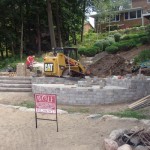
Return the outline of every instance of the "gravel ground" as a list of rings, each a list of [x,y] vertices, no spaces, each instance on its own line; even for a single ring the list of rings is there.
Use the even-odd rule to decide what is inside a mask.
[[[3,150],[47,150],[51,149],[52,150],[104,150],[103,144],[104,138],[107,138],[112,130],[123,128],[131,129],[136,126],[141,127],[148,127],[142,123],[138,120],[134,119],[135,120],[129,119],[121,119],[103,118],[103,120],[100,116],[95,118],[87,117],[91,114],[103,112],[103,113],[122,110],[127,108],[127,104],[118,104],[116,105],[111,105],[89,106],[82,107],[80,106],[67,106],[59,105],[58,108],[62,108],[66,110],[70,110],[75,113],[62,114],[58,114],[58,120],[59,132],[56,132],[56,123],[48,121],[38,120],[38,129],[35,128],[35,117],[33,111],[24,111],[16,108],[6,107],[0,105],[0,140],[0,149]],[[0,93],[0,103],[3,104],[19,104],[25,101],[33,102],[33,97],[32,93],[6,93],[2,92],[4,93]],[[38,114],[39,117],[43,118],[47,118],[54,119],[55,115],[44,115]],[[83,111],[85,113],[76,113]]]
[[[98,118],[96,119],[88,118],[86,114],[66,114],[58,115],[59,132],[56,132],[56,123],[52,122],[39,120],[37,130],[35,127],[35,123],[34,112],[21,111],[17,109],[0,107],[0,140],[0,149],[3,150],[9,150],[7,149],[16,150],[50,150],[48,149],[55,150],[104,150],[103,143],[104,138],[107,138],[111,131],[116,129],[123,128],[127,128],[129,129],[135,126],[143,127],[143,124],[137,120],[133,120],[107,119],[102,119]],[[49,115],[40,115],[40,117],[45,118],[52,118],[55,116]]]

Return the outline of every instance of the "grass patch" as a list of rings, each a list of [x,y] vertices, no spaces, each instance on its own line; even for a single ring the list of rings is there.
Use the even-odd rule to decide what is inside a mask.
[[[126,110],[119,112],[114,112],[109,114],[114,115],[120,117],[132,118],[143,119],[150,119],[150,116],[145,114],[143,113],[145,112],[138,110],[139,111],[135,111],[127,109],[128,110]]]
[[[25,107],[30,108],[34,108],[35,107],[35,103],[30,101],[25,101],[23,102],[19,105]]]

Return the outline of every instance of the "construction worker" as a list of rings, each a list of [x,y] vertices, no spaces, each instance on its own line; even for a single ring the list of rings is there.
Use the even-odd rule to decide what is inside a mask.
[[[26,61],[27,69],[30,69],[31,72],[32,70],[35,56],[33,54],[32,56],[28,56]]]

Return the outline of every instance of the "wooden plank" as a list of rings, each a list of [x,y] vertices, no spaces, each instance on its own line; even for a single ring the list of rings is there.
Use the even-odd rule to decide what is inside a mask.
[[[129,105],[131,105],[131,106],[143,101],[148,98],[150,97],[150,95],[149,95],[145,97],[144,97],[139,100],[138,100],[135,102]]]
[[[148,101],[148,99],[144,99],[143,101],[136,103],[132,104],[134,105],[129,105],[129,107],[135,107],[133,106],[139,105]]]
[[[150,101],[149,97],[150,99],[150,95],[147,96],[129,105],[128,108],[133,109],[139,108],[144,106],[149,105]]]
[[[129,109],[139,108],[143,106],[149,105],[149,102],[144,102],[146,103],[142,103],[128,108],[131,108]]]
[[[137,110],[142,108],[149,107],[150,106],[150,102],[149,104],[145,104],[135,107],[131,108],[134,110]]]
[[[150,95],[147,96],[142,98],[131,104],[128,106],[134,106],[134,105],[139,103],[150,97]]]
[[[15,76],[16,74],[16,72],[0,72],[0,76]]]

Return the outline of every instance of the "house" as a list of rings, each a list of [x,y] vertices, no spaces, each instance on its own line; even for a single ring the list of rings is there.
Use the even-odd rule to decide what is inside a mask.
[[[144,25],[150,24],[150,0],[131,0],[130,7],[131,8],[125,9],[121,6],[119,8],[117,12],[116,10],[116,15],[114,17],[111,21],[110,23],[102,23],[98,21],[98,15],[92,15],[91,18],[92,16],[95,20],[95,23],[96,31],[99,32],[106,30],[107,28],[108,27],[116,29],[122,29],[132,27]]]
[[[84,24],[84,33],[90,32],[89,31],[89,30],[94,29],[92,25],[91,25],[89,21],[86,21]]]

